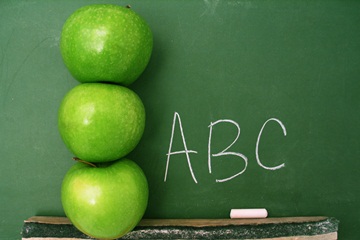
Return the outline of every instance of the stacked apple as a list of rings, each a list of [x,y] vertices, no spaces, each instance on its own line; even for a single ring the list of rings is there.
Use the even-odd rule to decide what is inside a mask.
[[[66,66],[75,79],[81,83],[68,92],[61,104],[58,117],[58,125],[60,134],[65,144],[78,161],[66,174],[62,183],[61,196],[62,204],[66,215],[79,230],[92,237],[102,239],[113,239],[121,237],[134,228],[142,217],[147,207],[148,195],[148,186],[146,178],[142,170],[137,164],[126,157],[137,145],[141,138],[145,127],[145,110],[141,98],[127,86],[138,78],[147,66],[152,51],[153,41],[151,30],[145,21],[129,7],[105,4],[84,6],[73,13],[66,21],[63,27],[60,47],[62,56]]]

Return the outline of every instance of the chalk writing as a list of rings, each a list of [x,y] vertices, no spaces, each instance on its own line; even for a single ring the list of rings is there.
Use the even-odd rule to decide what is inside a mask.
[[[236,122],[230,119],[221,119],[214,122],[211,122],[209,126],[208,151],[208,169],[210,174],[212,174],[212,157],[231,156],[235,156],[240,158],[244,161],[245,165],[240,171],[233,175],[229,177],[222,179],[216,179],[215,182],[225,182],[233,179],[244,173],[246,171],[248,163],[248,158],[243,154],[238,152],[228,151],[236,142],[240,136],[240,125]],[[175,112],[174,115],[171,134],[169,147],[167,155],[166,167],[165,171],[164,182],[168,181],[167,180],[168,172],[170,160],[172,155],[181,154],[185,154],[190,172],[193,180],[196,183],[198,183],[191,165],[190,153],[197,153],[197,151],[189,150],[186,143],[185,137],[181,120],[179,113]],[[221,123],[229,123],[235,126],[237,131],[237,135],[230,145],[221,151],[217,153],[211,153],[212,135],[213,129],[216,125]],[[271,170],[273,171],[285,167],[285,162],[279,165],[274,167],[270,167],[266,166],[260,161],[259,152],[259,146],[262,134],[268,122],[273,121],[278,123],[282,129],[284,136],[288,135],[287,134],[285,126],[279,119],[274,118],[270,118],[263,124],[261,128],[257,138],[255,150],[256,156],[256,160],[259,166],[267,170]],[[184,150],[178,151],[172,151],[173,140],[174,136],[175,128],[177,122],[178,122]]]
[[[270,118],[272,119],[268,119],[263,125],[259,133],[256,144],[256,159],[258,164],[265,169],[270,170],[275,170],[279,169],[283,167],[285,167],[285,163],[282,164],[274,167],[270,167],[264,166],[261,162],[259,157],[259,153],[258,148],[259,150],[259,144],[262,133],[266,125],[269,121],[276,121],[281,127],[283,131],[284,137],[287,134],[286,129],[283,123],[279,120],[275,118]]]
[[[245,166],[243,170],[232,176],[224,179],[216,179],[216,182],[224,182],[232,179],[240,175],[246,170],[248,161],[247,157],[240,153],[234,152],[227,152],[228,149],[236,142],[240,135],[240,128],[239,124],[232,120],[226,119],[222,119],[224,120],[219,120],[209,125],[210,131],[209,131],[208,152],[208,163],[209,173],[212,173],[211,168],[211,157],[217,157],[230,155],[237,156],[243,159],[245,163]],[[237,135],[233,142],[221,152],[215,154],[211,154],[211,146],[212,134],[213,126],[214,126],[219,123],[230,123],[236,126],[237,128]]]
[[[173,120],[172,131],[170,141],[169,149],[167,155],[167,160],[165,174],[164,181],[166,182],[168,171],[169,164],[170,158],[171,155],[180,154],[186,154],[186,156],[191,175],[195,183],[197,183],[197,182],[196,178],[192,169],[189,153],[197,153],[197,152],[192,150],[188,150],[187,147],[184,134],[180,116],[177,112],[175,112]],[[183,144],[184,146],[184,150],[182,151],[171,152],[174,134],[176,119],[178,119],[180,131],[182,139]]]

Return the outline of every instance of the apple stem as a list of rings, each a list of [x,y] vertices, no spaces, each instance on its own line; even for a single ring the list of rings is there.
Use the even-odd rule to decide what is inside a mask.
[[[81,159],[77,157],[73,157],[73,161],[74,159],[75,161],[83,163],[91,166],[96,168],[97,166],[94,164],[93,163],[82,160]]]
[[[127,6],[125,7],[130,9],[131,7],[131,5],[127,4],[129,5],[125,5]]]

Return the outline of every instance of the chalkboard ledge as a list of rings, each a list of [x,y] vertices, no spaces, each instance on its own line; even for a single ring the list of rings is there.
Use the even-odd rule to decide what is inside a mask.
[[[337,239],[337,234],[339,221],[331,217],[315,216],[317,217],[291,217],[275,218],[253,219],[143,219],[134,230],[120,239],[256,239],[279,240],[288,240],[292,239],[303,240],[333,240]],[[24,221],[22,232],[22,240],[58,239],[60,240],[69,239],[92,239],[76,229],[66,217],[54,217],[34,216]]]

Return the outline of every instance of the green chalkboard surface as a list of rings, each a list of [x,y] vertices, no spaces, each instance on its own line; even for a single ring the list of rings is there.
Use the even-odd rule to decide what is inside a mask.
[[[57,113],[61,100],[67,92],[79,83],[70,75],[61,58],[59,44],[62,25],[70,14],[80,7],[92,3],[114,3],[124,6],[128,4],[148,22],[154,34],[154,50],[148,67],[138,80],[128,87],[138,93],[145,105],[147,116],[145,133],[139,145],[129,156],[142,167],[149,181],[150,195],[145,218],[228,218],[231,208],[267,208],[270,217],[323,215],[340,219],[339,239],[357,239],[360,235],[360,189],[360,139],[360,1],[309,1],[212,0],[94,1],[39,1],[4,1],[0,3],[0,239],[19,239],[23,220],[35,215],[64,216],[60,199],[60,186],[65,173],[73,165],[72,156],[63,143],[57,130]]]

